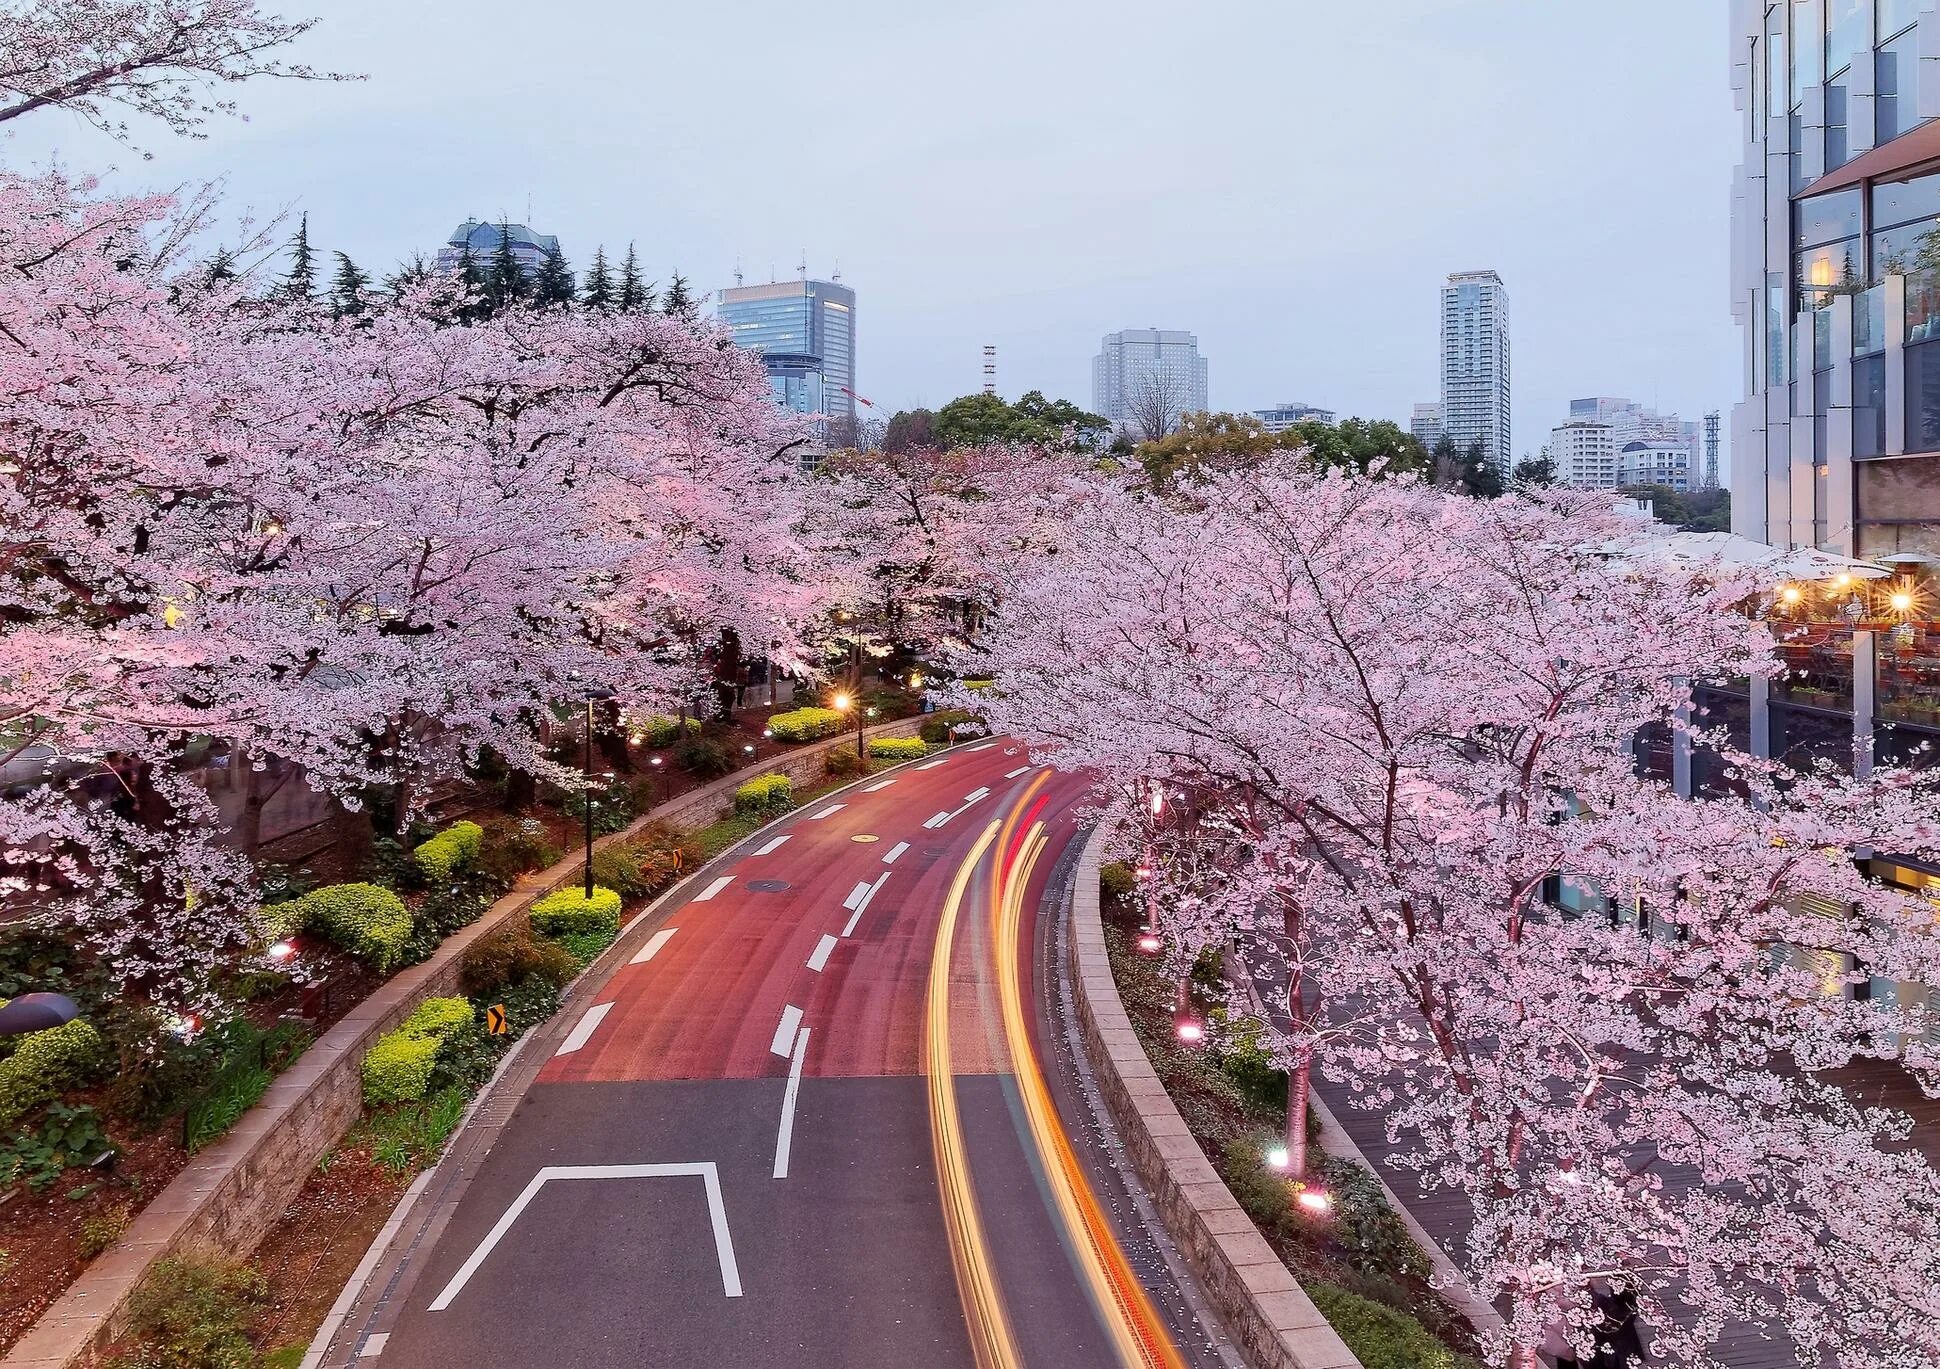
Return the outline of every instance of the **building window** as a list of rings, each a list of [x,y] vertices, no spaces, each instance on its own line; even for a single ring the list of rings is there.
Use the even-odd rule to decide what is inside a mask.
[[[1792,61],[1790,91],[1791,109],[1796,110],[1802,105],[1805,91],[1824,82],[1823,60],[1824,51],[1821,0],[1792,0]]]
[[[1881,46],[1876,54],[1875,91],[1876,144],[1883,144],[1909,131],[1918,124],[1916,97],[1917,31],[1910,31]]]
[[[1863,230],[1863,196],[1859,189],[1853,188],[1798,201],[1795,216],[1795,247],[1806,248],[1857,237]]]
[[[1877,10],[1876,34],[1881,43],[1914,25],[1924,0],[1876,0]]]
[[[1846,164],[1852,157],[1848,121],[1848,84],[1850,73],[1848,69],[1829,81],[1824,88],[1825,128],[1825,170],[1829,172]]]
[[[1786,338],[1788,330],[1786,319],[1786,287],[1781,273],[1771,273],[1767,275],[1766,332],[1766,377],[1768,385],[1775,388],[1786,384]]]
[[[1860,52],[1872,46],[1865,0],[1829,0],[1827,18],[1826,71],[1834,75],[1848,69]]]

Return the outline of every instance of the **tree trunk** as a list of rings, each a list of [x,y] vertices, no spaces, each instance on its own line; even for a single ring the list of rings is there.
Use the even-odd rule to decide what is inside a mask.
[[[1289,1159],[1288,1174],[1294,1181],[1304,1181],[1308,1174],[1308,1119],[1311,1082],[1311,1052],[1302,1050],[1294,1069],[1289,1074],[1286,1142]]]

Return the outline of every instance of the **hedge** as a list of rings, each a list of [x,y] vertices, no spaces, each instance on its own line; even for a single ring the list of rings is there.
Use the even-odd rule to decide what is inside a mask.
[[[737,813],[754,814],[784,811],[792,805],[792,781],[786,774],[768,773],[757,777],[739,786],[735,791],[734,808]]]
[[[0,1061],[0,1131],[5,1131],[26,1114],[58,1097],[63,1091],[87,1082],[102,1065],[104,1053],[102,1038],[93,1026],[80,1019],[59,1026],[25,1034],[11,1055]]]
[[[275,906],[270,915],[281,923],[286,934],[306,929],[315,930],[381,972],[392,970],[401,958],[412,929],[411,914],[401,899],[389,889],[369,883],[351,883],[320,888],[291,903]]]
[[[1450,1349],[1415,1317],[1325,1282],[1311,1281],[1303,1285],[1312,1300],[1365,1369],[1476,1369],[1473,1360]]]
[[[435,886],[447,883],[455,873],[477,858],[483,848],[483,829],[478,823],[460,820],[414,849],[414,856],[419,872],[428,884]]]
[[[830,736],[843,731],[849,724],[848,714],[837,710],[815,707],[806,707],[771,716],[768,726],[776,739],[786,742],[802,742]]]
[[[919,738],[876,738],[869,743],[869,750],[872,757],[901,761],[921,759],[929,754],[929,745]]]
[[[663,715],[650,715],[644,718],[630,719],[630,725],[635,735],[649,747],[657,749],[669,746],[679,739],[683,731],[680,720]],[[700,732],[703,726],[698,718],[687,718],[685,724],[685,733],[692,734]]]
[[[942,710],[924,717],[919,734],[924,741],[932,745],[946,744],[950,739],[952,726],[957,740],[984,735],[988,729],[983,721],[965,710]]]
[[[562,937],[582,932],[617,930],[622,901],[618,892],[596,885],[589,900],[578,885],[546,896],[532,906],[529,916],[533,931],[548,937]]]
[[[449,1034],[475,1021],[475,1010],[465,998],[427,998],[399,1028],[382,1036],[366,1054],[362,1063],[363,1097],[368,1106],[377,1106],[394,1102],[421,1099],[427,1091],[441,1044]]]

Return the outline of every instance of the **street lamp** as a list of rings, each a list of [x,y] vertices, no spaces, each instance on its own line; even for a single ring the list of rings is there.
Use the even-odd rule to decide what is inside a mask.
[[[585,708],[585,726],[583,751],[584,799],[584,838],[585,842],[584,895],[590,902],[594,892],[594,879],[592,865],[594,832],[593,809],[593,782],[592,761],[595,703],[615,697],[615,692],[602,686],[592,685],[584,688]]]
[[[667,801],[667,789],[668,785],[663,758],[658,755],[651,757],[649,763],[659,777],[659,784],[660,802],[664,805]]]
[[[863,729],[864,725],[863,716],[864,712],[847,693],[838,693],[831,702],[837,711],[847,714],[853,711],[856,722],[856,747],[858,758],[863,758],[865,754]],[[873,714],[874,710],[869,708],[868,713]]]

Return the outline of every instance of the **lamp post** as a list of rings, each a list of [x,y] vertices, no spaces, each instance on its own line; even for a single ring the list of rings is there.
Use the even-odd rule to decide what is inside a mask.
[[[584,796],[584,838],[585,842],[584,897],[590,901],[595,890],[592,864],[594,832],[593,811],[593,780],[592,763],[595,704],[600,701],[612,699],[615,695],[613,690],[600,686],[588,686],[584,689],[585,707],[585,724],[583,754],[583,773],[586,786]]]
[[[864,711],[848,693],[838,693],[831,702],[837,711],[847,714],[853,711],[856,723],[856,749],[858,758],[865,758],[864,731]],[[875,709],[867,709],[868,714],[873,715]]]
[[[668,800],[668,784],[663,757],[656,755],[650,758],[650,765],[659,779],[659,790],[660,802],[663,806]]]

